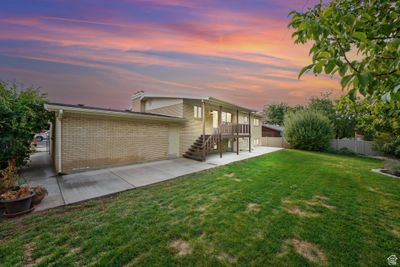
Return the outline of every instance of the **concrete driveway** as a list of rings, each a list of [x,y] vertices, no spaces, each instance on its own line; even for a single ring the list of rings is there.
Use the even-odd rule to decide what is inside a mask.
[[[24,176],[28,178],[30,186],[40,184],[48,188],[49,194],[35,210],[41,210],[78,202],[127,190],[172,179],[180,176],[197,172],[242,160],[281,150],[281,148],[263,147],[256,147],[251,153],[247,152],[241,152],[238,156],[234,153],[224,153],[222,158],[217,155],[210,155],[205,163],[183,158],[124,166],[83,172],[61,176],[56,176],[51,166],[49,154],[45,152],[34,153],[31,158],[31,167],[24,169]]]

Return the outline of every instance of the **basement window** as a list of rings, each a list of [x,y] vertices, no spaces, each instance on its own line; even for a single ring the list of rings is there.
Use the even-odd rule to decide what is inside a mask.
[[[202,107],[196,106],[194,106],[194,118],[199,119],[203,118],[202,117]]]

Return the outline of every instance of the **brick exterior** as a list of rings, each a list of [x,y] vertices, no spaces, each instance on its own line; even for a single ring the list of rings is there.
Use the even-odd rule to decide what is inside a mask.
[[[67,172],[91,168],[97,168],[112,165],[127,164],[139,162],[168,159],[168,123],[164,122],[133,119],[126,119],[98,116],[92,116],[73,114],[64,114],[62,121],[62,171]]]
[[[126,118],[94,114],[64,112],[61,122],[61,158],[62,172],[67,172],[106,167],[107,166],[129,164],[141,162],[167,159],[171,151],[179,152],[177,156],[182,156],[199,136],[203,134],[202,118],[194,118],[194,105],[202,107],[202,102],[198,100],[190,100],[184,99],[182,103],[163,106],[157,103],[160,107],[142,111],[159,114],[185,118],[185,122],[180,123],[166,122],[162,120],[151,120],[144,118]],[[206,103],[205,108],[205,116],[206,134],[213,134],[213,110],[219,110],[219,106]],[[251,141],[252,147],[261,145],[261,120],[259,126],[254,126],[253,118],[259,116],[251,115]],[[249,150],[249,138],[239,138],[239,150]],[[55,144],[52,152],[57,172],[59,172],[57,147]],[[134,111],[146,107],[142,102],[133,100],[132,105]],[[223,107],[222,111],[232,113],[232,123],[236,123],[236,109],[230,109]],[[239,123],[245,123],[243,118],[248,116],[248,112],[239,112]],[[231,150],[236,151],[236,142],[231,139]],[[227,148],[228,140],[224,140],[224,152]],[[53,131],[55,140],[58,132]],[[176,145],[176,151],[170,147]],[[255,143],[256,138],[260,142]],[[53,126],[57,124],[57,119]]]

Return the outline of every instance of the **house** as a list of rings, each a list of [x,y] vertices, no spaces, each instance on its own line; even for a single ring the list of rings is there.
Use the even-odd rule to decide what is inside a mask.
[[[283,135],[284,128],[282,126],[270,124],[263,124],[262,127],[262,137],[282,137]]]
[[[221,156],[226,152],[234,152],[238,154],[242,150],[252,151],[253,147],[261,145],[261,118],[254,110],[211,97],[176,95],[148,94],[141,91],[132,96],[131,109],[127,110],[118,110],[90,107],[82,105],[71,105],[55,103],[46,104],[47,109],[55,114],[52,124],[51,153],[56,171],[62,173],[119,165],[183,157],[203,161],[212,153],[217,153]]]

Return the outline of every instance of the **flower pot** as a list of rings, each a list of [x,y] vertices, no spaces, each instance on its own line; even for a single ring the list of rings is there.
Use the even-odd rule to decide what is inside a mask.
[[[38,205],[43,199],[46,195],[47,194],[42,193],[44,194],[40,194],[36,193],[33,197],[32,200],[32,204],[34,205]]]
[[[4,204],[6,211],[7,214],[14,214],[22,212],[30,209],[31,207],[32,202],[32,198],[35,196],[35,192],[31,192],[31,195],[17,199],[13,199],[9,200],[5,199],[1,199],[0,202]]]

